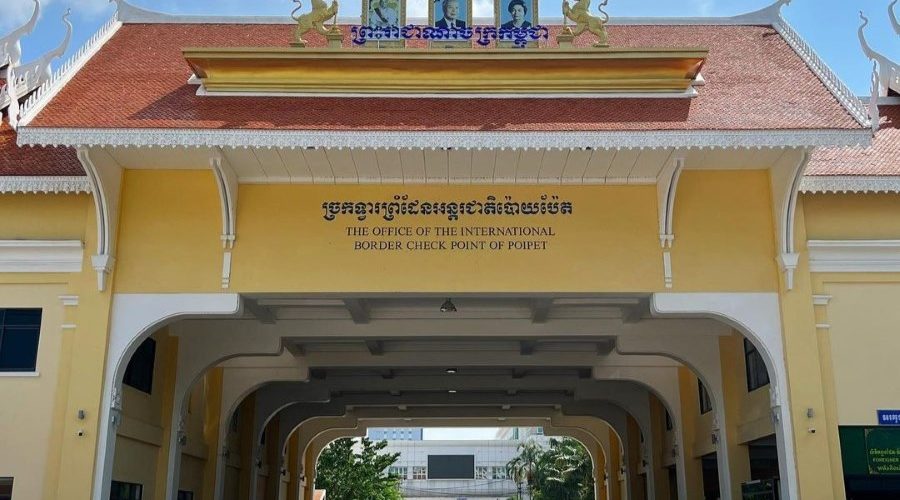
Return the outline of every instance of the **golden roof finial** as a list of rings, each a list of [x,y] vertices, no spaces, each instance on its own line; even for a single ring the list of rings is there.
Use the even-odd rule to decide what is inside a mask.
[[[597,37],[597,41],[592,45],[595,47],[608,47],[608,37],[606,29],[606,25],[609,20],[609,15],[602,9],[608,4],[609,0],[602,0],[598,7],[601,16],[594,16],[589,13],[591,0],[576,0],[574,6],[571,7],[568,0],[563,0],[562,11],[563,9],[564,19],[571,19],[576,25],[573,33],[576,37],[586,30],[593,34]]]
[[[292,45],[303,47],[308,43],[302,37],[308,32],[314,30],[324,36],[330,33],[333,35],[340,30],[336,26],[338,9],[339,9],[337,0],[333,0],[330,6],[323,0],[311,0],[312,5],[312,9],[308,14],[297,15],[297,13],[302,7],[302,0],[291,0],[298,5],[292,12],[291,16],[297,23],[295,31],[295,43]],[[324,27],[324,23],[333,17],[335,22],[330,31]]]

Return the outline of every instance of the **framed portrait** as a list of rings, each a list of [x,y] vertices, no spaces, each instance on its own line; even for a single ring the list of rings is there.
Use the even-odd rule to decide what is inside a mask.
[[[374,28],[400,27],[406,25],[406,0],[362,0],[362,24]],[[400,40],[399,30],[394,35],[386,39]]]
[[[429,6],[429,25],[441,28],[467,28],[472,26],[473,0],[428,0]]]
[[[495,23],[498,28],[527,28],[539,25],[538,14],[538,0],[495,0]]]

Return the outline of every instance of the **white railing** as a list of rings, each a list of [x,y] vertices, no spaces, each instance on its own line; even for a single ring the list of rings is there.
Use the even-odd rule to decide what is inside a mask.
[[[81,48],[53,72],[52,76],[45,82],[27,99],[22,108],[22,125],[27,124],[58,92],[71,78],[96,52],[112,35],[121,25],[114,14]]]
[[[866,127],[871,126],[868,111],[864,104],[841,80],[834,72],[790,25],[781,18],[773,26],[806,63],[811,70],[816,74],[829,90],[848,111],[858,123]]]

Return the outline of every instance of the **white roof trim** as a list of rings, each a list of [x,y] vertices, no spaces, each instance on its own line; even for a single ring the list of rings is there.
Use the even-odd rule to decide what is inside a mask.
[[[779,14],[778,21],[772,25],[790,46],[801,58],[839,102],[860,125],[870,128],[871,124],[868,109],[862,102],[815,51]]]
[[[18,193],[33,194],[68,194],[91,193],[91,187],[86,176],[0,176],[0,194],[14,194]]]
[[[889,193],[900,194],[900,176],[807,176],[802,179],[800,186],[800,193],[822,194],[833,193]]]
[[[394,148],[407,149],[440,148],[475,149],[575,149],[580,148],[613,149],[684,148],[764,148],[842,146],[868,146],[872,140],[869,129],[849,130],[773,130],[739,131],[576,131],[555,132],[483,131],[310,131],[214,129],[119,129],[19,127],[18,138],[19,145],[63,146],[188,147],[364,148]]]

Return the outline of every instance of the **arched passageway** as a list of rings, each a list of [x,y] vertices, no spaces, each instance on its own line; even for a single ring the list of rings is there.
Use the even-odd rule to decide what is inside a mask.
[[[512,415],[524,408],[544,408],[559,412],[557,419],[601,418],[615,428],[622,451],[618,470],[606,472],[620,488],[608,487],[610,498],[688,498],[701,489],[702,434],[712,435],[721,498],[733,498],[739,481],[748,479],[732,463],[744,444],[728,437],[743,417],[730,392],[735,384],[722,369],[740,332],[763,332],[746,336],[764,367],[772,366],[772,323],[739,317],[723,321],[703,318],[716,315],[730,318],[728,309],[709,297],[708,310],[693,309],[654,295],[652,312],[646,299],[603,296],[549,299],[474,297],[457,300],[467,313],[449,317],[432,307],[433,298],[366,299],[368,315],[381,308],[385,318],[355,317],[351,300],[280,299],[253,299],[253,308],[240,309],[246,300],[227,296],[197,297],[191,310],[160,297],[157,309],[129,312],[127,300],[120,306],[118,362],[110,365],[117,382],[110,387],[112,413],[131,418],[131,404],[121,404],[126,366],[150,334],[167,345],[164,367],[154,365],[154,377],[162,381],[156,411],[161,434],[154,484],[173,499],[183,484],[182,464],[202,471],[204,498],[262,498],[259,469],[288,470],[292,459],[302,469],[308,461],[303,452],[292,458],[289,444],[301,423],[328,416],[342,418],[352,412],[405,411],[421,407],[433,416],[478,417],[477,408],[494,408]],[[691,377],[707,387],[714,418],[694,415],[689,389]],[[116,439],[108,439],[102,474],[112,478]],[[747,302],[765,310],[769,302],[748,295]],[[776,371],[764,370],[774,386],[780,383]],[[586,430],[554,420],[553,426]],[[387,413],[372,418],[403,418]],[[535,309],[549,301],[549,312]],[[319,434],[304,438],[307,447]],[[194,411],[205,414],[201,426]],[[777,439],[778,450],[784,454],[782,438]],[[278,491],[282,482],[268,480]],[[786,426],[771,430],[784,435]],[[188,451],[195,442],[201,449]]]

